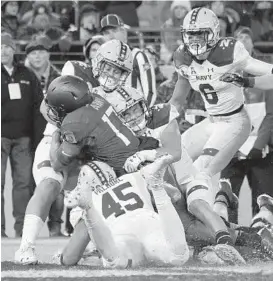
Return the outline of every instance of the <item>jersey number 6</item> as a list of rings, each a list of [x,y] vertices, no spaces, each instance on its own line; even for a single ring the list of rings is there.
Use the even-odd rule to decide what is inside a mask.
[[[125,136],[118,130],[110,119],[114,120],[116,117],[118,120],[118,118],[113,111],[113,108],[111,107],[109,107],[106,111],[104,115],[102,116],[102,120],[109,125],[109,126],[113,131],[116,135],[116,136],[122,140],[127,147],[130,143],[129,139]],[[115,118],[110,118],[114,116]]]
[[[114,199],[109,192],[104,193],[102,197],[102,213],[105,219],[106,219],[114,213],[116,218],[117,217],[126,213],[126,211],[133,211],[137,209],[142,208],[144,205],[143,201],[140,198],[137,194],[132,192],[126,193],[125,193],[128,188],[132,187],[132,185],[128,182],[126,182],[116,187],[112,190],[117,197],[120,201],[125,201],[131,200],[132,203],[126,204],[123,208],[119,202],[119,201],[115,201]]]
[[[218,97],[216,92],[213,87],[209,84],[200,84],[199,87],[199,91],[202,93],[209,104],[217,104],[218,102]]]

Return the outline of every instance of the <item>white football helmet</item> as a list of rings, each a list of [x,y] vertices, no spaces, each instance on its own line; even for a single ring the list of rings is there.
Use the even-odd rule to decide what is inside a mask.
[[[92,70],[95,78],[97,78],[100,84],[106,92],[112,91],[118,87],[118,86],[122,86],[125,82],[128,76],[131,72],[133,67],[133,58],[132,53],[128,45],[118,40],[110,40],[102,45],[97,51],[95,58],[92,61]],[[119,70],[120,70],[121,74],[116,77],[111,73],[107,69],[107,65],[109,65]]]
[[[105,96],[105,98],[113,107],[115,111],[123,123],[127,125],[130,129],[136,133],[142,130],[146,127],[148,113],[148,109],[145,101],[143,97],[139,91],[134,88],[127,86],[122,87],[118,88],[113,92]]]
[[[103,185],[117,178],[115,173],[112,167],[105,163],[100,161],[91,161],[82,166],[82,167],[79,175],[78,182],[82,180],[80,179],[87,176],[91,179],[92,177],[91,184],[94,187]]]
[[[220,33],[220,24],[218,19],[214,12],[207,8],[201,7],[203,8],[196,8],[192,10],[188,13],[184,19],[183,24],[181,31],[182,35],[182,40],[184,44],[190,53],[195,56],[201,55],[211,50],[217,43],[219,39]]]

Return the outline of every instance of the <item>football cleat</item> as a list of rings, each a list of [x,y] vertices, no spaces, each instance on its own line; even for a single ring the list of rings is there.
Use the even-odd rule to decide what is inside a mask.
[[[229,180],[230,179],[220,179],[219,181],[219,185],[220,189],[217,193],[215,197],[215,202],[221,202],[221,200],[218,200],[217,197],[221,195],[225,197],[227,202],[228,202],[228,208],[235,210],[237,209],[239,204],[239,200],[237,196],[232,192],[231,184]]]
[[[15,256],[14,260],[16,264],[29,265],[36,265],[38,262],[38,260],[35,253],[35,249],[34,246],[29,244],[25,247],[20,248],[15,252]]]
[[[92,204],[92,192],[93,188],[92,184],[93,178],[89,176],[90,169],[91,169],[88,165],[84,165],[81,169],[81,171],[79,175],[77,186],[70,192],[66,194],[64,200],[64,204],[69,208],[81,207],[83,209],[87,209],[91,208]]]
[[[197,259],[201,261],[202,264],[217,265],[222,265],[226,263],[219,257],[218,256],[215,252],[213,248],[213,246],[206,246],[208,247],[204,247],[201,252],[197,255]]]
[[[246,262],[242,256],[240,254],[233,246],[226,244],[218,244],[214,246],[213,247],[213,248],[218,257],[219,257],[225,262],[229,264],[235,265],[246,264]]]
[[[170,154],[166,154],[159,157],[152,163],[148,165],[143,167],[140,171],[142,175],[145,179],[148,185],[148,187],[156,188],[158,187],[162,187],[164,183],[163,179],[165,171],[168,165],[172,163],[173,158]]]
[[[270,196],[266,194],[260,194],[262,195],[258,196],[257,201],[257,203],[259,207],[260,208],[264,206],[266,207],[267,206],[272,206],[273,209],[273,198]]]
[[[273,232],[272,228],[266,227],[266,226],[259,230],[258,234],[260,235],[261,239],[261,247],[262,251],[268,255],[272,260],[273,258]]]

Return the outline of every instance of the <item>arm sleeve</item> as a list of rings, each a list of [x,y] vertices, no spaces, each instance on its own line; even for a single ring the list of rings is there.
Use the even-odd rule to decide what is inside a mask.
[[[156,97],[156,81],[155,72],[153,67],[149,59],[145,53],[143,52],[138,52],[138,53],[135,58],[137,62],[137,66],[139,70],[139,79],[143,93],[144,96],[147,101],[149,107],[150,107],[155,103]]]

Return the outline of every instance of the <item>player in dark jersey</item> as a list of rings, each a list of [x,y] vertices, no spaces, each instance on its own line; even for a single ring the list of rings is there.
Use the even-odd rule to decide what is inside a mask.
[[[101,161],[106,163],[112,167],[118,175],[125,173],[123,166],[126,159],[136,153],[139,149],[140,141],[128,127],[122,123],[111,106],[106,100],[99,96],[90,94],[87,84],[82,80],[76,77],[70,76],[63,76],[54,80],[49,88],[46,100],[50,111],[55,113],[49,117],[56,121],[60,126],[60,131],[55,132],[53,136],[53,142],[51,148],[52,165],[56,171],[61,171],[69,165],[74,159],[88,156],[93,159]],[[152,140],[153,145],[158,143]],[[82,101],[87,101],[84,105]]]

